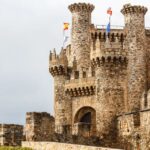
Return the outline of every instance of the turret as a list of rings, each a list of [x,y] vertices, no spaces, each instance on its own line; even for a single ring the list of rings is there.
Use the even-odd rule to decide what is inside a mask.
[[[91,12],[93,11],[94,7],[94,6],[90,4],[80,3],[76,4],[76,3],[69,6],[69,10],[71,11],[72,15],[72,27],[71,44],[71,48],[72,62],[74,58],[74,56],[76,56],[77,64],[78,69],[83,68],[88,68],[90,64],[90,34],[91,16]]]
[[[111,32],[107,38],[103,32],[101,32],[97,34],[93,33],[92,38],[93,42],[98,42],[100,43],[100,47],[94,43],[96,46],[96,48],[91,49],[93,56],[91,56],[92,62],[93,67],[95,67],[96,73],[96,94],[97,106],[96,110],[98,110],[96,115],[97,125],[97,133],[99,137],[105,140],[108,136],[114,140],[115,122],[116,116],[120,114],[125,112],[126,99],[125,94],[125,88],[127,64],[128,62],[125,49],[124,51],[123,48],[123,31],[119,31],[120,33],[118,34],[111,30]]]
[[[96,88],[97,110],[97,116],[96,114],[97,120],[97,128],[98,136],[105,139],[109,136],[113,141],[114,139],[113,138],[115,134],[115,120],[117,115],[122,113],[125,112],[125,97],[124,88],[126,88],[122,86],[121,81],[124,82],[126,74],[127,60],[126,56],[110,56],[112,55],[108,56],[107,54],[100,57],[95,58],[97,59],[93,59],[93,64],[96,68]]]
[[[54,100],[55,122],[55,132],[61,134],[64,132],[64,126],[72,124],[71,123],[71,100],[68,98],[70,98],[65,92],[65,82],[67,78],[67,72],[68,62],[66,54],[64,49],[62,49],[59,55],[57,55],[55,49],[52,54],[52,52],[50,52],[49,63],[50,64],[49,69],[50,72],[54,78],[54,96],[55,102]]]
[[[67,57],[63,48],[62,49],[60,53],[60,55],[58,55],[56,54],[56,50],[54,49],[52,53],[50,50],[49,61],[49,70],[52,75],[52,76],[59,75],[65,75],[67,74],[67,70],[68,62]]]
[[[121,11],[125,18],[125,22],[126,40],[126,48],[128,51],[128,61],[129,59],[128,68],[128,95],[129,111],[135,111],[140,109],[140,103],[142,96],[142,95],[146,88],[146,56],[145,37],[144,17],[147,11],[147,8],[142,6],[133,6],[129,4],[126,5],[124,5],[122,10]]]

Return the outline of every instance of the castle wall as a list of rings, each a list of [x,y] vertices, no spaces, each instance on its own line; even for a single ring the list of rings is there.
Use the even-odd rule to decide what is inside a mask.
[[[27,147],[32,148],[35,150],[43,150],[47,149],[54,150],[118,150],[120,149],[104,148],[100,147],[86,146],[82,145],[70,144],[61,143],[49,142],[23,142],[23,147]]]
[[[143,110],[139,112],[132,113],[126,114],[122,116],[118,117],[118,134],[120,143],[124,144],[126,149],[128,150],[132,149],[135,150],[140,149],[145,150],[149,150],[150,146],[150,141],[149,137],[150,133],[150,125],[149,127],[150,121],[150,109],[146,109],[148,110]]]
[[[28,112],[26,115],[26,119],[25,132],[26,140],[29,141],[50,141],[52,138],[53,133],[54,135],[54,117],[50,116],[51,115],[45,112],[40,113],[36,112]]]
[[[23,141],[23,127],[22,125],[6,124],[0,124],[0,146],[20,146],[21,144],[22,139]]]
[[[96,125],[97,123],[97,133],[101,138],[105,138],[109,136],[109,137],[114,136],[115,138],[115,123],[116,125],[115,118],[116,114],[118,114],[125,111],[124,108],[124,93],[123,89],[119,83],[118,81],[118,77],[119,73],[118,70],[114,71],[116,69],[112,68],[115,66],[111,66],[112,70],[110,71],[109,71],[103,66],[99,66],[101,67],[97,68],[97,75],[96,73],[97,79],[97,93],[96,91],[97,101],[96,105],[97,107],[96,109],[97,111],[98,109],[96,119],[97,117]]]
[[[66,121],[65,116],[65,99],[64,95],[65,93],[64,89],[65,81],[65,76],[63,75],[59,75],[61,76],[55,76],[54,79],[54,96],[55,104],[54,102],[55,118],[55,128],[56,126],[60,126],[64,124],[65,124]]]
[[[64,75],[60,75],[62,76],[55,76],[54,79],[55,89],[54,87],[55,91],[55,107],[54,105],[55,111],[55,131],[58,133],[62,133],[63,131],[63,126],[66,125],[71,125],[72,117],[72,111],[71,100],[69,95],[65,93],[65,79],[66,79]]]

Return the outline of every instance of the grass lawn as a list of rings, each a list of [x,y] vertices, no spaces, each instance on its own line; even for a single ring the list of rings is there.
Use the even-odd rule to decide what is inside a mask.
[[[31,148],[27,148],[17,147],[13,147],[7,146],[9,147],[5,146],[0,146],[0,150],[33,150]]]

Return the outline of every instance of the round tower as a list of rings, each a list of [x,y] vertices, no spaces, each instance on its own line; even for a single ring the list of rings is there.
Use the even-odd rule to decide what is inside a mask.
[[[72,14],[72,27],[71,44],[71,48],[72,62],[74,58],[75,55],[76,57],[77,62],[77,66],[80,70],[80,68],[88,68],[90,63],[90,32],[91,18],[91,14],[94,9],[94,6],[90,4],[82,3],[75,4],[77,3],[73,4],[68,7]]]
[[[142,97],[142,93],[144,92],[146,84],[146,56],[145,37],[144,17],[147,11],[147,8],[142,6],[133,6],[129,4],[125,4],[127,5],[124,5],[122,10],[121,11],[125,18],[125,22],[126,40],[126,47],[128,51],[128,61],[129,59],[128,66],[128,95],[129,111],[135,111],[140,109],[140,102]]]
[[[67,71],[68,61],[65,53],[63,49],[62,50],[60,54],[61,55],[56,55],[56,52],[50,53],[50,65],[49,70],[52,75],[54,78],[54,102],[55,120],[55,132],[61,134],[64,132],[64,127],[67,125],[71,125],[72,110],[71,109],[71,101],[69,95],[68,96],[65,92],[65,83],[67,76]]]
[[[110,54],[109,56],[104,54],[102,57],[98,57],[95,59],[93,59],[93,65],[95,65],[96,69],[96,98],[97,102],[96,115],[96,120],[97,132],[98,136],[102,139],[107,140],[108,137],[113,139],[111,140],[115,140],[114,136],[116,133],[116,128],[115,130],[116,124],[116,116],[124,112],[125,111],[125,107],[124,100],[125,99],[124,94],[124,89],[122,85],[121,84],[121,80],[123,80],[126,75],[127,60],[126,56],[117,56],[117,53],[115,56]]]

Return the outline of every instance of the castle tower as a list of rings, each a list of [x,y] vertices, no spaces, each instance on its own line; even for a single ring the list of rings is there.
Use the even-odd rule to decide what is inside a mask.
[[[72,14],[72,35],[71,44],[72,62],[74,58],[75,55],[77,61],[78,69],[81,68],[88,68],[90,63],[90,34],[91,16],[91,15],[92,10],[93,12],[94,6],[90,4],[81,3],[75,4],[77,3],[73,4],[68,7]]]
[[[96,67],[96,88],[97,86],[96,93],[97,106],[96,111],[97,109],[96,119],[98,136],[103,139],[112,138],[112,140],[116,140],[113,138],[115,134],[115,129],[116,121],[115,123],[116,116],[124,112],[125,111],[124,96],[124,89],[120,82],[121,79],[122,81],[125,77],[126,73],[127,61],[126,56],[115,56],[111,56],[103,55],[102,57],[98,57],[94,60],[95,62],[94,63]]]
[[[65,94],[65,83],[67,76],[67,71],[68,61],[65,53],[63,49],[62,48],[60,55],[56,55],[56,51],[54,50],[52,54],[50,51],[50,56],[49,60],[50,65],[49,70],[52,75],[54,78],[54,102],[55,120],[55,132],[61,134],[63,133],[64,126],[71,124],[71,111],[72,113],[71,106],[71,101],[69,96]]]
[[[125,23],[126,39],[128,54],[129,63],[128,64],[128,95],[129,111],[135,111],[140,109],[140,103],[142,95],[143,91],[144,92],[146,84],[146,56],[145,37],[144,17],[145,13],[146,15],[147,10],[148,9],[142,6],[133,6],[129,4],[125,5],[121,11],[122,13],[125,17]]]

